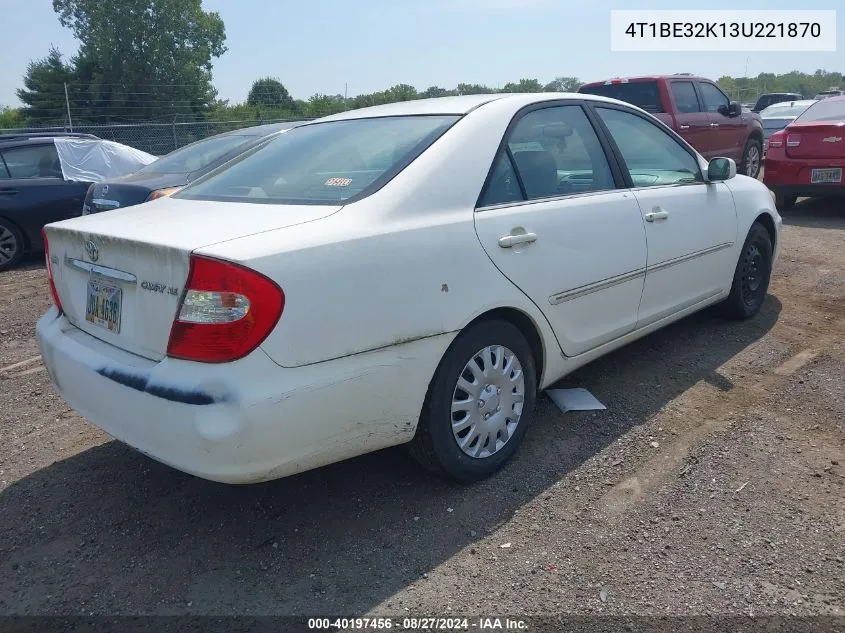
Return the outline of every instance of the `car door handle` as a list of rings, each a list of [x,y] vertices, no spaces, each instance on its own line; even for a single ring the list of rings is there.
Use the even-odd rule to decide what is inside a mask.
[[[509,235],[500,238],[498,241],[499,246],[503,248],[510,248],[515,245],[525,243],[530,243],[536,241],[537,235],[533,233],[523,233],[525,234]]]
[[[18,190],[14,188],[0,188],[0,195],[16,195],[18,192]]]
[[[668,219],[669,213],[659,207],[654,207],[653,211],[644,215],[646,222],[653,222],[656,220],[661,220]]]
[[[690,128],[690,125],[688,125],[684,124],[679,126],[681,130],[686,130]]]
[[[720,125],[721,124],[713,122],[715,123],[710,123],[710,127],[720,127]]]

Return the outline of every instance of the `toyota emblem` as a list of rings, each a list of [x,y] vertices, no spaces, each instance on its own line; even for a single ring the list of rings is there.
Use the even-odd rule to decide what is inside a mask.
[[[89,259],[93,262],[97,262],[99,255],[99,251],[97,246],[91,241],[87,241],[85,244],[85,249]]]

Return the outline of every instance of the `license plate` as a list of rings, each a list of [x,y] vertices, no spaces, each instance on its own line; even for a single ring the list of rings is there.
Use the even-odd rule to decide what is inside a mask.
[[[105,283],[96,278],[90,278],[87,285],[86,320],[117,334],[120,330],[122,299],[122,289],[116,286]]]
[[[840,183],[842,180],[842,168],[830,168],[826,169],[811,169],[811,183],[815,184],[828,183]]]

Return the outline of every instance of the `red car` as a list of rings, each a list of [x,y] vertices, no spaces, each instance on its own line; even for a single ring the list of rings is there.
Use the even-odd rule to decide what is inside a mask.
[[[772,135],[769,140],[766,158],[763,181],[775,193],[778,209],[790,209],[799,197],[823,197],[845,195],[845,187],[843,183],[843,170],[845,166],[845,96],[825,99],[812,105],[784,129]]]
[[[735,160],[739,173],[758,179],[762,163],[763,127],[759,114],[743,111],[740,103],[731,100],[714,81],[683,73],[682,74],[633,77],[594,82],[583,85],[578,92],[613,98],[630,103],[647,111],[674,130],[708,160],[717,157],[726,157]]]

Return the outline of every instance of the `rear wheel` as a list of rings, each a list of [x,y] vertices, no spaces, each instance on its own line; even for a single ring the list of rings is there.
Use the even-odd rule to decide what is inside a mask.
[[[793,195],[788,195],[781,193],[776,193],[775,203],[778,210],[788,210],[793,208],[797,201],[797,196]]]
[[[756,315],[762,306],[768,289],[771,273],[773,248],[768,231],[761,223],[755,222],[750,229],[742,250],[736,267],[730,295],[721,306],[723,316],[739,320],[748,319]]]
[[[426,468],[454,480],[467,483],[485,479],[504,465],[516,451],[532,418],[536,397],[536,377],[535,362],[529,345],[518,328],[506,321],[493,320],[483,322],[462,333],[454,342],[440,363],[428,391],[416,434],[409,447],[412,455]]]
[[[750,138],[746,143],[743,153],[740,169],[741,173],[755,179],[759,177],[761,167],[762,149],[762,144],[760,140],[755,138]]]
[[[20,260],[24,253],[24,243],[22,235],[16,226],[5,220],[0,220],[0,270],[5,270],[14,267]]]

